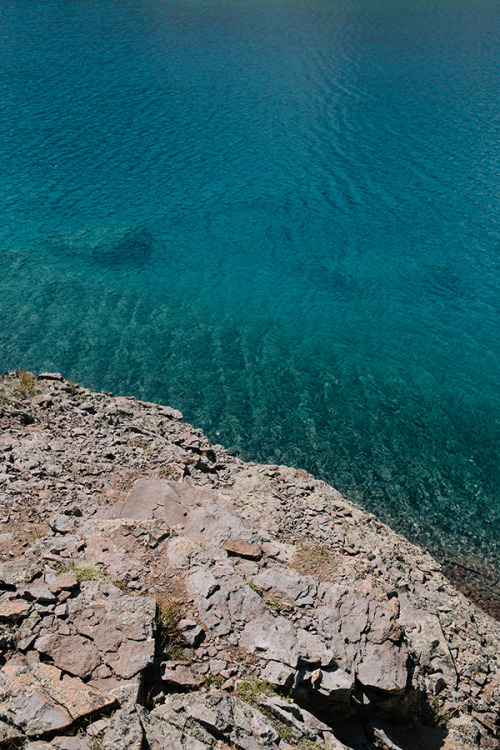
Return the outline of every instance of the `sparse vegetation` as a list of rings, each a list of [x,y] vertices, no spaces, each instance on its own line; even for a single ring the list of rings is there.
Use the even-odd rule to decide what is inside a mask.
[[[298,747],[301,750],[324,750],[325,746],[306,738],[301,738],[298,743]]]
[[[31,397],[35,392],[36,378],[34,374],[28,371],[20,369],[15,373],[18,379],[18,383],[13,390],[13,395],[23,398]]]
[[[445,730],[450,720],[455,714],[454,709],[446,710],[441,704],[438,697],[427,695],[422,706],[421,716],[421,720],[424,725]]]
[[[161,595],[157,597],[156,627],[156,631],[159,641],[159,645],[168,660],[180,660],[184,659],[184,650],[188,645],[178,629],[178,624],[182,617],[182,612],[178,603]]]
[[[161,478],[168,479],[176,477],[179,475],[179,468],[176,466],[171,464],[167,464],[161,467],[158,472],[158,476]]]
[[[78,581],[100,580],[100,579],[104,578],[104,574],[100,566],[94,563],[79,562],[77,563],[72,563],[68,565],[60,567],[58,571],[60,574],[70,572],[74,574]]]
[[[209,687],[214,686],[219,689],[222,687],[223,682],[221,678],[210,673],[203,676],[204,687]]]
[[[238,684],[237,692],[240,698],[254,707],[259,709],[271,722],[282,739],[289,742],[294,739],[292,726],[277,718],[269,707],[263,704],[262,696],[278,696],[289,701],[289,697],[286,691],[281,691],[267,681],[259,679],[253,676],[250,676],[241,680]]]
[[[143,437],[140,436],[136,437],[131,437],[127,439],[127,445],[130,447],[140,448],[144,451],[146,455],[150,457],[154,455],[155,451],[151,446],[149,440]]]
[[[101,750],[103,743],[105,732],[101,732],[93,736],[88,739],[88,743],[90,747],[90,750]]]
[[[266,604],[268,606],[274,611],[279,614],[282,610],[282,606],[281,602],[277,599],[272,597],[264,597],[264,601]]]
[[[279,694],[275,687],[270,683],[268,681],[259,679],[254,676],[250,676],[241,680],[238,684],[238,693],[241,699],[255,707],[260,707],[261,702],[259,699],[260,696],[274,696]]]
[[[245,577],[245,580],[248,584],[250,588],[262,598],[264,597],[263,589],[261,587],[254,583],[252,579],[246,579]]]
[[[8,378],[4,383],[0,389],[0,408],[14,401],[34,396],[37,391],[37,382],[34,374],[22,369],[18,369],[15,374],[15,378]]]
[[[336,572],[338,573],[336,560],[334,555],[329,547],[325,545],[316,545],[308,544],[302,546],[298,551],[295,556],[292,566],[301,573],[318,576],[321,580],[334,580]]]
[[[273,597],[266,597],[262,588],[255,583],[252,579],[245,579],[245,580],[252,590],[256,593],[262,598],[266,605],[270,607],[274,612],[280,613],[283,608],[281,602],[277,599]]]
[[[113,580],[112,582],[114,586],[115,586],[124,592],[127,592],[128,590],[127,584],[125,580]]]

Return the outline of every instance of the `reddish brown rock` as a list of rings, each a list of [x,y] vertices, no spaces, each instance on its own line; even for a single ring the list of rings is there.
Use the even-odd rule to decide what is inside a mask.
[[[168,661],[161,665],[162,680],[171,685],[179,687],[183,689],[199,689],[203,683],[203,679],[195,675],[194,674],[188,665],[178,662]]]
[[[228,552],[229,555],[239,556],[247,559],[256,560],[260,559],[263,551],[261,546],[257,544],[252,544],[245,541],[243,539],[237,538],[238,539],[225,540],[222,545],[222,549]]]
[[[7,663],[0,671],[3,684],[0,695],[0,711],[10,724],[24,732],[29,737],[36,737],[52,731],[64,729],[70,726],[76,721],[105,708],[110,708],[116,703],[116,699],[84,684],[81,680],[63,675],[61,671],[54,666],[41,664],[35,668]]]
[[[75,575],[71,572],[67,572],[54,578],[49,584],[49,588],[52,593],[57,594],[61,591],[70,591],[74,589],[78,586],[78,581]]]
[[[29,603],[22,600],[11,600],[3,596],[0,599],[0,622],[14,622],[26,616],[31,608]]]
[[[100,658],[98,650],[89,640],[77,635],[64,636],[59,633],[56,635],[49,635],[40,637],[34,644],[36,649],[41,653],[50,657],[56,666],[65,671],[71,674],[84,679],[90,676],[91,672],[100,664]]]

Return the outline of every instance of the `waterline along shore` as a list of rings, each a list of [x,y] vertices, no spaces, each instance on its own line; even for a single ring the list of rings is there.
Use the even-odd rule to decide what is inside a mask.
[[[183,421],[181,413],[169,407],[85,389],[55,373],[6,373],[0,380],[0,578],[0,745],[66,750],[133,750],[140,748],[290,750],[294,748],[444,750],[498,747],[500,686],[500,623],[455,588],[433,557],[348,500],[332,487],[297,468],[243,462]]]

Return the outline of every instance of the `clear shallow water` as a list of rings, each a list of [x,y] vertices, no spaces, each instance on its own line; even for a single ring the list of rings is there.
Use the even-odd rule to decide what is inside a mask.
[[[0,368],[56,369],[86,385],[172,404],[210,436],[244,457],[302,466],[320,475],[411,537],[450,556],[467,555],[500,566],[498,479],[500,341],[498,325],[500,12],[496,0],[384,0],[250,1],[97,0],[0,0]]]

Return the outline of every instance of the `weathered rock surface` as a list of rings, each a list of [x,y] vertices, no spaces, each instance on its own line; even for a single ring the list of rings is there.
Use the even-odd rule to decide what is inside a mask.
[[[15,375],[4,376],[0,431],[0,747],[29,741],[29,750],[89,750],[88,737],[101,737],[104,750],[152,748],[278,750],[301,748],[428,750],[498,746],[500,625],[452,588],[430,555],[399,536],[325,484],[294,468],[241,463],[181,420],[180,413],[166,407],[90,392],[66,381],[57,373],[44,373],[25,393]],[[83,718],[88,719],[87,737],[70,735]]]

